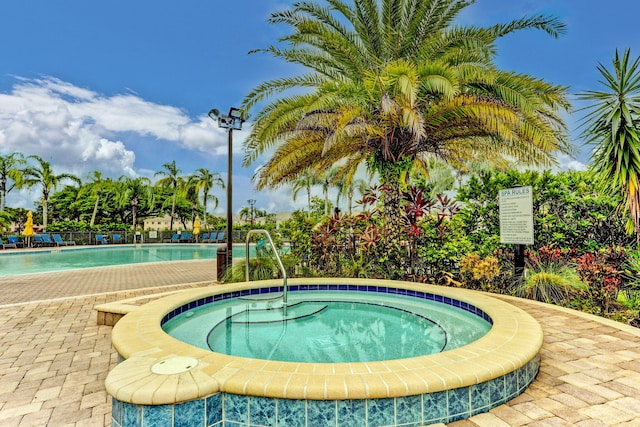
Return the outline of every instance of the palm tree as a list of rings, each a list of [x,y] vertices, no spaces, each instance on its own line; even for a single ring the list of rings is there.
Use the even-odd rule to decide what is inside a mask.
[[[282,47],[271,46],[263,51],[310,70],[305,74],[261,83],[245,99],[241,108],[245,111],[268,98],[292,89],[293,95],[282,95],[266,105],[256,114],[251,133],[245,143],[245,164],[249,164],[265,151],[275,148],[273,156],[260,170],[256,178],[258,189],[293,182],[308,169],[318,174],[339,163],[340,174],[352,177],[357,167],[364,162],[371,172],[378,172],[384,192],[385,217],[391,220],[398,215],[401,185],[414,165],[436,156],[458,166],[479,157],[500,160],[507,157],[537,165],[555,164],[554,152],[570,152],[565,125],[558,113],[567,108],[566,89],[527,75],[499,70],[494,63],[496,40],[514,31],[533,28],[540,29],[555,37],[565,29],[554,17],[535,16],[485,28],[452,26],[454,19],[470,2],[466,0],[355,0],[353,5],[340,0],[325,0],[326,5],[311,1],[295,3],[292,9],[273,13],[269,22],[288,24],[293,31],[281,40],[289,44]]]
[[[205,168],[200,168],[196,170],[195,175],[197,182],[197,191],[202,190],[202,197],[204,213],[204,222],[203,227],[207,230],[207,202],[210,200],[214,202],[214,208],[218,206],[218,199],[214,194],[209,194],[211,190],[217,186],[223,189],[225,188],[224,182],[219,173],[213,173]]]
[[[140,177],[132,178],[124,176],[121,176],[118,181],[119,185],[118,196],[118,205],[122,207],[131,207],[132,229],[136,229],[137,214],[140,203],[144,200],[148,206],[153,197],[151,186],[151,181],[145,177]]]
[[[577,95],[581,99],[592,103],[583,109],[587,111],[581,123],[586,126],[582,134],[587,144],[591,144],[595,147],[591,157],[590,167],[602,178],[604,185],[613,191],[621,193],[631,217],[636,233],[640,236],[640,58],[631,61],[630,50],[626,49],[621,57],[616,49],[612,70],[608,70],[602,64],[598,65],[598,69],[604,79],[601,83],[606,87],[604,91],[587,91]]]
[[[52,191],[56,189],[60,182],[66,179],[76,182],[80,186],[81,180],[74,175],[66,173],[56,175],[52,169],[51,164],[40,157],[36,155],[30,155],[27,159],[34,159],[38,164],[34,166],[30,165],[24,169],[16,184],[18,188],[27,187],[40,186],[42,194],[41,200],[43,211],[43,230],[46,231],[48,223],[48,200]]]
[[[347,204],[348,214],[351,215],[353,208],[353,199],[357,190],[361,195],[372,185],[368,182],[361,178],[355,178],[347,183],[343,179],[340,183],[338,196],[341,194],[347,196]]]
[[[321,173],[316,173],[313,177],[315,185],[319,185],[322,187],[324,203],[324,214],[329,216],[329,199],[328,195],[329,189],[338,172],[336,168],[330,168]]]
[[[23,154],[15,152],[17,153],[12,153],[6,156],[0,156],[0,212],[4,212],[6,205],[6,199],[7,195],[15,186],[20,174],[19,166],[22,166],[25,162]],[[14,180],[13,184],[8,187],[8,180],[10,179]]]
[[[311,186],[314,185],[314,176],[310,169],[306,169],[293,181],[292,186],[292,194],[293,200],[295,203],[298,194],[303,188],[306,192],[307,198],[307,205],[308,207],[307,216],[309,216],[311,211]]]
[[[180,196],[184,198],[191,206],[191,223],[193,224],[195,221],[196,215],[199,199],[199,178],[195,175],[191,175],[184,179],[180,180],[180,186],[179,190]]]
[[[267,216],[267,210],[257,209],[252,206],[244,206],[239,212],[240,218],[245,221],[250,223],[251,226],[253,226],[255,222],[256,218],[262,218]]]
[[[177,168],[175,160],[170,163],[166,163],[162,165],[163,170],[156,172],[154,176],[162,176],[162,178],[156,182],[156,186],[163,188],[170,188],[172,192],[171,217],[170,218],[170,229],[173,230],[173,224],[175,215],[176,203],[176,199],[181,180],[180,175],[182,171]]]
[[[95,170],[88,176],[91,181],[86,188],[95,199],[94,205],[90,222],[90,226],[94,226],[95,222],[102,195],[106,184],[107,185],[112,181],[109,179],[103,179],[100,171]]]

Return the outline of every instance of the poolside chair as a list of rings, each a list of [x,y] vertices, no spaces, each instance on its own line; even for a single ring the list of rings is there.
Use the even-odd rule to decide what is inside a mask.
[[[217,235],[215,242],[216,243],[223,243],[225,240],[225,232],[221,231],[222,232],[218,232]]]
[[[64,241],[59,234],[53,234],[53,239],[56,245],[59,246],[75,245],[76,244],[75,241]]]
[[[0,236],[0,246],[2,246],[2,249],[13,248],[15,249],[16,247],[16,245],[12,243],[5,243]]]
[[[35,234],[33,237],[33,246],[36,247],[40,247],[44,246],[44,242],[42,236],[42,235]]]
[[[178,243],[180,239],[180,235],[179,235],[176,233],[174,233],[171,238],[172,239],[164,239],[163,242],[166,243]]]
[[[112,237],[112,243],[116,244],[121,243],[123,243],[123,241],[120,234],[113,234]]]
[[[51,239],[49,235],[47,234],[35,234],[33,237],[33,247],[39,247],[54,246],[55,244]]]
[[[16,248],[22,248],[25,246],[23,242],[18,238],[20,237],[13,235],[15,236],[8,236],[7,239],[9,244],[11,244],[15,245]]]
[[[1,237],[0,240],[0,244],[2,247],[2,249],[11,248],[16,248],[16,245],[12,243],[4,243],[4,242]]]
[[[182,243],[189,243],[194,241],[193,235],[190,233],[183,233],[180,235],[179,242]]]
[[[105,236],[101,234],[96,234],[95,238],[96,240],[96,244],[108,244],[108,238]]]
[[[209,233],[204,232],[200,237],[200,242],[202,243],[206,243],[209,238]]]
[[[56,244],[51,238],[49,234],[45,234],[41,235],[43,243],[43,246],[56,246]]]

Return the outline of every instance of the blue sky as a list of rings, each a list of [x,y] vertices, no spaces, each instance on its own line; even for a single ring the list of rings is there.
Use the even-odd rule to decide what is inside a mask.
[[[16,151],[38,155],[51,162],[56,173],[71,172],[84,179],[95,169],[114,179],[122,175],[152,177],[162,164],[174,160],[185,175],[205,166],[226,178],[227,136],[205,114],[214,107],[224,111],[239,104],[247,92],[265,80],[295,73],[292,66],[262,54],[248,55],[249,50],[270,46],[287,29],[265,23],[270,12],[286,8],[293,1],[251,0],[218,1],[188,0],[182,2],[155,0],[94,2],[83,0],[24,0],[4,2],[0,8],[0,155]],[[479,0],[459,17],[464,25],[489,25],[539,13],[553,14],[567,24],[567,33],[557,40],[535,30],[508,36],[499,43],[497,63],[503,68],[526,73],[569,87],[572,94],[599,87],[598,63],[609,66],[616,50],[630,48],[633,56],[640,55],[640,28],[636,23],[640,8],[636,0],[615,0],[615,8],[596,0]],[[234,211],[246,205],[249,198],[257,199],[256,207],[271,212],[290,210],[305,205],[304,196],[294,204],[288,187],[255,193],[250,177],[264,159],[259,159],[249,168],[241,168],[242,144],[250,120],[243,131],[234,133]],[[578,151],[575,159],[560,158],[561,168],[582,168],[588,159],[588,149],[581,146],[576,129],[579,113],[566,116]],[[12,191],[7,205],[33,208],[38,191]],[[219,189],[220,213],[225,208],[225,192]]]

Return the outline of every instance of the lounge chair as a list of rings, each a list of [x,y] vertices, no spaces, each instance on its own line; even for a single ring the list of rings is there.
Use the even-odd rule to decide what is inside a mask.
[[[51,238],[49,234],[44,234],[40,236],[42,236],[43,246],[55,246],[56,244]]]
[[[16,246],[14,247],[20,248],[24,247],[24,242],[21,241],[18,237],[19,236],[8,236],[7,239],[9,244],[12,244]]]
[[[180,235],[179,242],[182,243],[189,243],[194,241],[193,236],[191,233],[183,233]]]
[[[44,241],[42,235],[39,235],[37,234],[33,236],[33,246],[36,247],[40,247],[44,246]]]
[[[75,241],[64,241],[59,234],[53,234],[53,239],[56,245],[59,246],[75,245],[76,244]]]
[[[171,238],[172,239],[164,239],[163,242],[166,243],[178,243],[180,239],[180,235],[179,235],[176,233],[174,233]]]
[[[105,236],[101,234],[96,234],[95,238],[96,240],[96,244],[108,244],[108,238]]]
[[[11,243],[4,243],[4,242],[1,237],[0,240],[0,245],[1,245],[3,249],[10,248],[17,248],[15,244]]]
[[[225,241],[225,232],[221,231],[222,232],[218,232],[217,235],[215,242],[216,243],[221,243]]]
[[[120,234],[113,234],[112,237],[112,243],[116,244],[121,243],[123,243],[123,241]]]
[[[201,243],[205,243],[209,238],[209,233],[204,232],[200,237],[200,241]]]

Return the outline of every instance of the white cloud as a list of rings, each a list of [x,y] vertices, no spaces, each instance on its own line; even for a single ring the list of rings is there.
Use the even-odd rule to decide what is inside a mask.
[[[228,134],[226,129],[219,128],[207,115],[198,117],[197,121],[190,122],[180,127],[180,139],[186,148],[200,152],[226,156],[228,151]],[[234,154],[240,154],[242,151],[242,142],[248,133],[250,126],[246,125],[242,130],[234,130],[232,137],[233,149]]]
[[[558,168],[553,168],[560,171],[573,170],[580,171],[584,171],[588,169],[588,165],[578,160],[564,154],[562,154],[557,157],[558,163]]]

